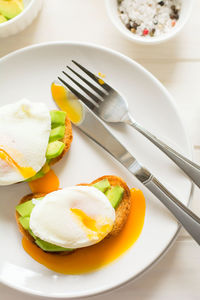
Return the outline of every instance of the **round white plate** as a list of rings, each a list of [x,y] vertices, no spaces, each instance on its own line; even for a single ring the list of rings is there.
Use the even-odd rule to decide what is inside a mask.
[[[0,281],[7,285],[25,292],[50,297],[62,297],[66,298],[92,295],[112,289],[136,277],[150,267],[167,249],[174,239],[179,228],[177,223],[157,199],[150,193],[131,175],[102,149],[74,127],[73,130],[74,138],[71,149],[62,161],[55,166],[55,170],[60,179],[61,187],[73,185],[82,182],[89,182],[105,174],[115,174],[122,177],[130,187],[137,187],[142,189],[146,198],[146,214],[144,228],[139,238],[132,248],[116,261],[100,270],[87,274],[72,276],[58,274],[49,270],[32,259],[23,249],[21,243],[21,236],[17,229],[14,216],[15,208],[21,197],[30,192],[28,185],[24,183],[0,188],[0,234],[1,238],[0,257]],[[116,52],[100,47],[77,43],[53,43],[33,46],[16,52],[0,60],[0,106],[26,97],[33,101],[43,101],[48,104],[49,109],[56,108],[51,98],[50,87],[51,83],[72,59],[76,60],[96,73],[100,72],[106,75],[106,80],[125,95],[130,106],[130,110],[138,121],[186,155],[191,157],[191,151],[184,128],[171,97],[164,87],[148,72],[132,60]],[[191,190],[191,183],[175,165],[162,153],[155,147],[132,129],[122,125],[114,125],[112,130],[134,155],[160,179],[184,204],[188,204]]]

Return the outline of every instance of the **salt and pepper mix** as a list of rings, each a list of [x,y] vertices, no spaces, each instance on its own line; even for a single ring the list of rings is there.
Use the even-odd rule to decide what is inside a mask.
[[[157,0],[118,0],[119,13],[122,21],[125,25],[131,32],[140,36],[150,37],[159,36],[162,34],[166,33],[175,26],[179,17],[181,6],[181,0],[167,0],[163,1]]]

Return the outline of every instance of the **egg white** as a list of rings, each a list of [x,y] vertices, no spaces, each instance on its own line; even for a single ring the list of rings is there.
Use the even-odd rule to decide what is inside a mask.
[[[79,248],[89,246],[97,243],[105,237],[112,229],[115,219],[115,211],[108,199],[102,192],[91,186],[76,186],[72,187],[69,187],[47,194],[42,201],[33,202],[37,203],[32,212],[30,218],[30,228],[36,236],[45,241],[61,247],[70,248]],[[99,232],[93,232],[85,227],[71,210],[75,208],[82,211],[97,222],[97,226],[99,226]],[[101,232],[101,225],[108,225],[108,227]]]
[[[13,104],[10,104],[0,107],[0,148],[6,151],[20,167],[31,167],[36,172],[38,172],[46,162],[46,153],[51,127],[51,120],[49,110],[45,104],[37,102],[32,102],[26,99],[23,99]],[[0,158],[0,185],[7,185],[23,181],[24,179],[18,169],[10,165],[4,160]]]

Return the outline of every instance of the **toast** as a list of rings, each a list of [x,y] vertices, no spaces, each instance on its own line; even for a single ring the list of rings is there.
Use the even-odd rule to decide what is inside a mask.
[[[63,142],[65,145],[63,152],[59,155],[59,156],[52,159],[51,160],[49,164],[51,166],[58,162],[65,154],[69,149],[73,138],[72,131],[72,127],[71,122],[67,116],[66,114],[65,125],[65,133],[64,138],[59,141]]]
[[[116,209],[115,211],[116,213],[116,217],[112,230],[106,237],[107,238],[117,236],[122,229],[124,225],[125,224],[130,211],[131,203],[131,196],[130,191],[128,187],[124,181],[119,177],[113,176],[103,176],[88,184],[79,184],[77,185],[86,186],[90,186],[104,179],[108,179],[111,185],[120,185],[124,190],[123,197],[120,203]],[[34,238],[30,235],[28,231],[23,228],[19,221],[20,216],[16,210],[16,219],[18,227],[19,230],[22,235],[29,240],[34,243]],[[34,198],[38,198],[43,197],[47,194],[43,193],[34,193],[36,194],[31,194],[24,196],[21,200],[19,204],[21,204]],[[61,252],[53,252],[62,255],[72,253],[70,252],[65,251]]]

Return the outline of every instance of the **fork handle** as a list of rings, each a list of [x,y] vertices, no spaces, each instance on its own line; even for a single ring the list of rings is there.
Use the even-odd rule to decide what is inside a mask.
[[[181,168],[196,185],[200,188],[200,166],[195,163],[182,155],[176,151],[160,140],[155,136],[145,129],[142,126],[135,122],[128,122],[129,126],[130,125],[143,135],[155,145],[162,151]]]

